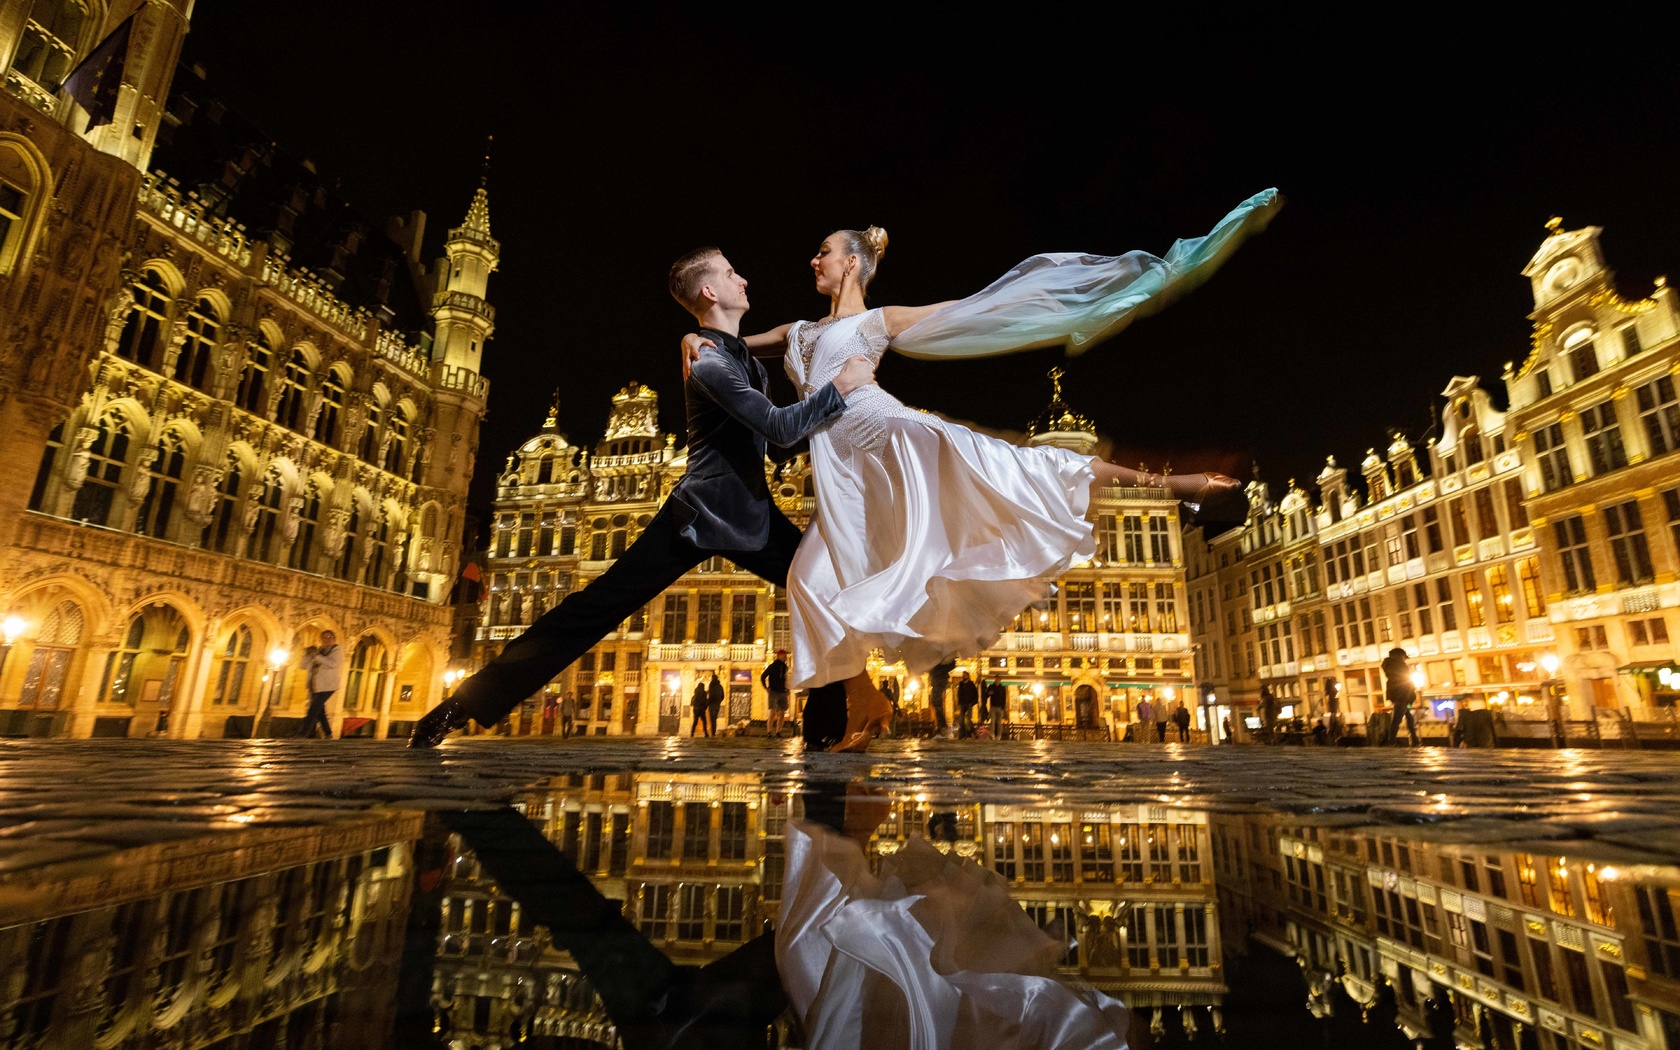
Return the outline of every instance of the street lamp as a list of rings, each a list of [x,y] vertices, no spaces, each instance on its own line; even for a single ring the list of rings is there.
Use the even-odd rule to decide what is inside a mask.
[[[274,646],[268,653],[266,658],[269,668],[267,679],[269,686],[263,707],[254,721],[251,734],[253,738],[265,735],[268,730],[284,669],[290,660],[290,652],[282,646]]]
[[[1547,676],[1545,687],[1549,719],[1550,719],[1554,746],[1561,747],[1566,744],[1566,728],[1562,703],[1563,694],[1561,683],[1557,681],[1556,674],[1560,666],[1559,658],[1553,653],[1547,652],[1541,656],[1539,661]]]
[[[27,626],[26,620],[15,614],[11,614],[0,620],[0,634],[3,634],[4,641],[3,648],[0,648],[0,673],[3,673],[4,667],[11,648],[17,638]]]

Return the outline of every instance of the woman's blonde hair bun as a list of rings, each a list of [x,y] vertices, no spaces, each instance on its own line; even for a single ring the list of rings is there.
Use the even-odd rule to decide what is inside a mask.
[[[884,254],[889,240],[887,232],[884,228],[872,225],[864,231],[863,236],[870,247],[876,260],[880,259]]]

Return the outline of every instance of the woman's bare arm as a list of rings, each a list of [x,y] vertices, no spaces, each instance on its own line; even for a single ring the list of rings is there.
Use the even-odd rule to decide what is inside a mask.
[[[889,339],[894,338],[915,324],[943,308],[951,305],[957,300],[951,300],[926,306],[916,307],[900,307],[890,306],[882,308],[882,317],[887,329]]]

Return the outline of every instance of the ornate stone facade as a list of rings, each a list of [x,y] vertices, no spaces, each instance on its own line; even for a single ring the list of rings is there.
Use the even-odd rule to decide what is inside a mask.
[[[1398,432],[1383,456],[1369,449],[1360,467],[1365,491],[1356,492],[1332,456],[1318,478],[1318,503],[1294,485],[1277,504],[1260,481],[1250,486],[1251,515],[1243,527],[1215,536],[1191,535],[1191,618],[1200,658],[1199,673],[1221,704],[1253,719],[1263,691],[1276,697],[1283,717],[1324,715],[1326,682],[1337,684],[1345,713],[1356,722],[1384,706],[1380,662],[1390,647],[1404,648],[1423,675],[1424,717],[1445,720],[1458,708],[1488,708],[1510,736],[1546,737],[1548,722],[1586,739],[1674,734],[1680,590],[1680,405],[1673,376],[1680,368],[1680,309],[1665,281],[1645,300],[1619,297],[1598,248],[1597,228],[1565,231],[1554,221],[1551,234],[1526,269],[1535,297],[1533,353],[1503,375],[1511,408],[1501,413],[1473,375],[1454,377],[1444,390],[1439,426],[1421,454]]]
[[[1121,735],[1139,699],[1184,696],[1192,680],[1177,503],[1160,488],[1113,489],[1099,495],[1092,509],[1099,549],[1097,558],[1070,571],[1054,595],[1018,616],[994,649],[959,660],[960,669],[1008,684],[1011,733],[1022,735]],[[615,396],[605,438],[592,451],[571,444],[558,428],[556,405],[540,432],[512,453],[500,481],[488,561],[489,586],[476,659],[484,661],[567,594],[603,572],[648,523],[685,467],[685,454],[656,425],[656,394],[633,382]],[[553,681],[548,696],[570,693],[581,701],[581,731],[601,734],[686,732],[693,688],[715,672],[726,687],[725,725],[766,718],[768,698],[757,677],[777,649],[790,646],[785,594],[725,559],[707,560]],[[815,509],[808,464],[802,457],[781,466],[766,463],[771,493],[791,520],[803,528]],[[1061,404],[1059,380],[1052,406],[1026,440],[1094,452],[1098,440],[1087,422]],[[901,664],[870,661],[871,675],[894,681],[907,712],[926,711],[925,681],[909,681]],[[553,715],[534,697],[514,721],[520,732],[557,732]]]
[[[240,736],[303,713],[306,685],[295,661],[330,628],[347,651],[345,683],[333,712],[353,729],[381,734],[417,717],[438,698],[449,642],[448,593],[459,564],[465,500],[487,389],[478,364],[495,319],[484,293],[498,256],[482,185],[434,268],[419,266],[424,215],[380,232],[319,217],[347,213],[320,185],[309,162],[294,163],[199,94],[194,72],[169,91],[188,4],[147,4],[131,41],[117,115],[123,135],[73,133],[87,121],[37,62],[41,46],[85,54],[109,29],[103,5],[64,0],[0,3],[0,68],[12,61],[0,102],[0,215],[0,316],[0,422],[9,437],[0,505],[0,614],[7,626],[0,664],[0,734]],[[158,158],[194,170],[186,185],[147,168],[157,131],[156,100],[169,99],[169,133]],[[124,114],[146,131],[137,153]],[[238,217],[261,215],[260,235]]]

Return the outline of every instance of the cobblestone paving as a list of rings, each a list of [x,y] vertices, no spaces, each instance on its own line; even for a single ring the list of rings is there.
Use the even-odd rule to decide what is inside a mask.
[[[932,800],[1080,806],[1149,801],[1209,810],[1280,809],[1317,823],[1405,825],[1409,837],[1448,842],[1502,843],[1504,849],[1597,856],[1623,864],[1680,864],[1680,756],[1650,752],[1515,750],[1482,751],[1150,746],[1062,743],[883,742],[867,756],[802,755],[790,741],[601,738],[564,742],[484,738],[453,742],[434,752],[410,752],[393,741],[0,741],[0,881],[40,874],[43,868],[105,863],[118,851],[190,846],[185,840],[265,826],[315,826],[397,810],[460,809],[500,805],[556,775],[618,772],[757,772],[773,787],[813,779],[863,780]]]

